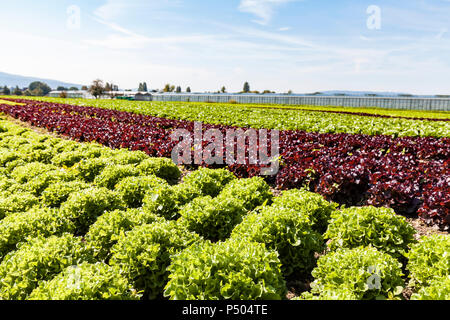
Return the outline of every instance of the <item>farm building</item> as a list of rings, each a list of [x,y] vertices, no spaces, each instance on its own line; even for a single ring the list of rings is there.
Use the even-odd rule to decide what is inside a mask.
[[[371,97],[349,96],[318,96],[296,95],[256,94],[165,94],[152,94],[152,101],[172,101],[195,102],[208,102],[227,103],[233,100],[238,103],[273,104],[298,105],[325,106],[336,106],[355,107],[359,108],[364,107],[378,107],[390,109],[422,110],[437,111],[450,111],[450,98],[430,98],[408,97]]]
[[[65,94],[66,92],[68,98],[83,98],[90,99],[95,98],[87,91],[81,90],[79,91],[65,91]],[[49,93],[49,97],[56,97],[54,98],[60,97],[60,96],[63,91],[52,91]]]
[[[136,101],[152,101],[152,99],[153,101],[152,94],[148,93],[140,93],[140,92],[136,94],[134,98],[135,98]]]
[[[141,101],[161,101],[200,102],[204,102],[227,103],[233,101],[240,103],[300,105],[323,106],[338,106],[362,108],[363,107],[377,107],[391,109],[422,110],[437,111],[450,111],[450,98],[431,97],[394,97],[332,96],[290,95],[264,94],[199,94],[177,93],[155,93],[128,91],[114,91],[107,92],[100,98],[105,99],[114,98]],[[68,98],[86,98],[93,99],[94,97],[86,91],[66,91]],[[53,91],[48,95],[51,97],[59,97],[62,91]]]

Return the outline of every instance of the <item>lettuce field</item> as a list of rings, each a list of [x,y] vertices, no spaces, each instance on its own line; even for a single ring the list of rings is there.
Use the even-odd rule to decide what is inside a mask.
[[[450,113],[301,106],[296,107],[186,103],[171,103],[43,98],[16,99],[0,96],[0,300],[218,300],[366,300],[379,299],[410,300],[449,300],[450,294]],[[204,130],[213,129],[224,134],[230,129],[268,129],[269,136],[279,131],[279,171],[273,176],[262,176],[263,164],[250,162],[219,165],[206,163],[178,166],[170,159],[176,143],[170,137],[175,129],[194,133],[195,122],[201,122]]]

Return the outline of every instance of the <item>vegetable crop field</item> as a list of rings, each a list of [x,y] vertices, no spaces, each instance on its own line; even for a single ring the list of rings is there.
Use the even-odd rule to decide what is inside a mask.
[[[225,300],[450,300],[450,112],[438,112],[298,106],[275,106],[39,98],[2,96],[0,100],[0,300]],[[243,163],[211,164],[205,161],[195,164],[176,165],[171,158],[178,141],[171,139],[175,130],[194,134],[199,122],[203,131],[212,130],[224,137],[230,129],[267,129],[268,137],[279,137],[278,172],[268,176],[263,174],[264,162],[253,163],[248,155]],[[213,140],[205,138],[199,145],[207,147]],[[253,146],[250,139],[243,142],[247,150]],[[255,145],[259,151],[264,147],[259,139]],[[195,155],[195,143],[189,155]]]

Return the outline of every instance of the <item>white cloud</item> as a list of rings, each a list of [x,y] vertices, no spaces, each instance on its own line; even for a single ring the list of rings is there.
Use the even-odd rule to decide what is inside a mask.
[[[94,11],[95,16],[99,17],[100,19],[109,21],[113,20],[117,18],[121,15],[128,13],[130,9],[139,10],[152,10],[153,15],[158,8],[171,7],[179,7],[183,5],[183,0],[148,0],[144,1],[140,0],[105,0],[105,3],[99,7]]]
[[[253,20],[253,22],[263,25],[265,25],[269,23],[274,13],[274,8],[282,4],[294,1],[295,0],[241,0],[239,7],[239,10],[242,12],[250,13],[258,17],[260,20]]]
[[[107,0],[106,3],[95,10],[94,14],[104,20],[111,20],[115,18],[128,6],[127,2],[126,2],[122,0]]]
[[[104,47],[112,49],[136,49],[141,47],[148,42],[148,38],[144,36],[135,33],[127,29],[122,27],[115,23],[105,21],[101,19],[94,18],[94,20],[108,27],[117,33],[109,35],[100,39],[94,39],[84,40],[84,42],[90,45],[95,45]]]
[[[189,44],[201,45],[218,37],[214,35],[192,35],[174,36],[154,37],[150,37],[140,34],[138,34],[115,23],[95,18],[94,20],[116,32],[108,35],[100,39],[88,39],[83,41],[85,44],[98,46],[110,49],[141,49],[147,47],[148,45],[161,46]]]

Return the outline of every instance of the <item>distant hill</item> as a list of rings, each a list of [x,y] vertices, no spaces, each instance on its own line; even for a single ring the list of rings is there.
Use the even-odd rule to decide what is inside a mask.
[[[0,86],[3,87],[3,86],[14,87],[18,86],[21,88],[29,87],[28,86],[31,82],[38,81],[44,82],[48,84],[52,89],[56,89],[58,86],[71,87],[76,87],[81,89],[82,85],[78,84],[68,83],[56,80],[38,78],[34,77],[30,77],[11,74],[0,72]]]

